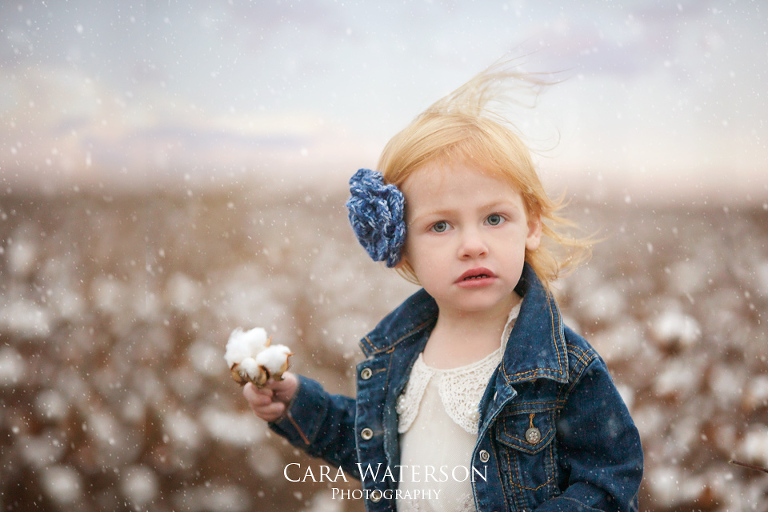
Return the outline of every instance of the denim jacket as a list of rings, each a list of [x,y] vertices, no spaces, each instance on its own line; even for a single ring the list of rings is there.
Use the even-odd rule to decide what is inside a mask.
[[[485,475],[472,483],[476,507],[480,512],[529,511],[637,510],[637,495],[642,475],[643,457],[639,434],[601,358],[583,338],[564,325],[555,299],[547,292],[527,263],[515,292],[524,298],[501,363],[491,378],[479,405],[480,416],[477,441],[468,466]],[[401,461],[395,402],[404,389],[412,367],[435,325],[438,311],[435,301],[421,289],[386,317],[360,343],[366,359],[357,366],[357,399],[326,393],[316,381],[299,376],[299,386],[286,416],[271,425],[272,429],[312,455],[320,457],[360,479],[360,469],[388,466],[395,475]],[[374,480],[369,472],[362,481],[367,511],[396,511],[397,478],[381,478],[382,472]]]

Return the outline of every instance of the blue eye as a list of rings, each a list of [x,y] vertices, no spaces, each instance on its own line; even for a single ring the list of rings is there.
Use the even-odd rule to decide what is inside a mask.
[[[448,229],[448,225],[447,222],[443,221],[438,221],[431,227],[432,231],[440,233],[444,232]]]
[[[497,214],[492,214],[487,217],[486,221],[489,225],[494,226],[500,225],[500,224],[504,222],[504,218],[501,215]]]

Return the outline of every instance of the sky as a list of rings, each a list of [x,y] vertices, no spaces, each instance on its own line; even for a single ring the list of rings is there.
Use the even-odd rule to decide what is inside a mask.
[[[557,72],[558,83],[542,93],[535,108],[519,112],[515,121],[531,145],[545,183],[601,197],[673,199],[703,197],[764,202],[768,197],[768,8],[763,1],[550,0],[522,1],[417,0],[413,1],[80,0],[10,1],[0,3],[0,183],[5,189],[36,188],[47,190],[77,186],[124,187],[184,184],[211,186],[269,176],[287,187],[303,185],[342,187],[358,167],[374,167],[384,144],[426,107],[499,59],[514,56],[525,71]]]

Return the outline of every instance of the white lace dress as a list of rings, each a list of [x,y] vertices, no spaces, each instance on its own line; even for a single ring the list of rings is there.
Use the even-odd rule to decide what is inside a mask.
[[[519,310],[517,305],[511,312],[503,333],[500,347],[480,360],[465,366],[449,369],[438,369],[426,366],[420,354],[412,369],[409,380],[396,406],[399,417],[398,431],[400,435],[402,471],[397,504],[398,512],[476,512],[472,488],[471,456],[477,439],[479,417],[478,406],[490,378],[502,359],[506,342]]]

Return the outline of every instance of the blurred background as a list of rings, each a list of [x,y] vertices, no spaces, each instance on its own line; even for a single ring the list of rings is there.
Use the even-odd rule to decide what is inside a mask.
[[[560,283],[558,293],[565,316],[604,355],[641,431],[646,455],[642,510],[768,510],[768,475],[728,464],[731,458],[768,467],[768,338],[762,316],[768,303],[768,101],[768,13],[758,1],[511,2],[199,1],[72,0],[68,2],[11,1],[0,4],[0,509],[11,510],[360,511],[363,502],[332,500],[331,487],[357,488],[355,483],[292,483],[282,475],[285,463],[317,464],[275,437],[249,412],[223,361],[224,345],[232,328],[261,326],[294,350],[293,369],[318,379],[332,392],[353,393],[359,339],[416,288],[367,259],[346,224],[346,181],[358,167],[373,167],[385,142],[428,105],[504,55],[520,55],[524,70],[553,72],[563,81],[543,92],[534,109],[521,109],[516,123],[535,152],[541,175],[554,195],[567,191],[571,218],[603,237],[591,262]]]

